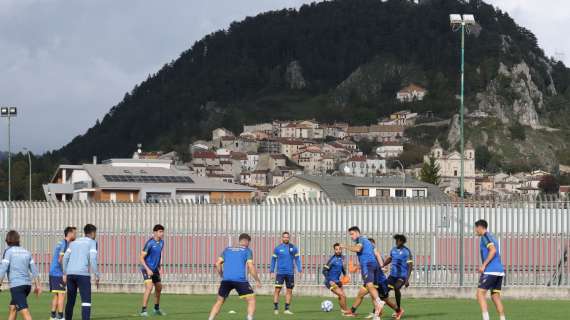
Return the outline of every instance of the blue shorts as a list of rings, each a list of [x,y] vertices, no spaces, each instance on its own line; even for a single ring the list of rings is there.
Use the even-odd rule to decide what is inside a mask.
[[[502,286],[503,276],[490,275],[486,274],[482,274],[480,277],[479,284],[478,288],[486,290],[490,290],[492,294],[501,292]]]
[[[389,296],[389,292],[388,283],[386,279],[382,279],[381,281],[375,283],[375,286],[378,291],[379,297],[382,299],[384,299],[388,297]]]
[[[276,275],[275,284],[275,288],[282,288],[284,283],[287,289],[293,289],[295,285],[294,275],[290,275],[278,274]]]
[[[63,276],[51,276],[50,274],[49,279],[49,289],[51,293],[65,293],[66,291],[65,284],[63,280]]]
[[[378,278],[379,278],[379,273],[382,272],[382,271],[376,263],[370,262],[365,265],[366,266],[361,266],[361,272],[363,283],[365,286],[369,283],[373,283],[374,284],[376,283]]]
[[[388,288],[390,290],[400,290],[404,285],[406,282],[406,278],[402,277],[397,277],[390,275],[387,280]]]
[[[240,298],[245,298],[254,295],[253,289],[248,282],[228,281],[225,280],[221,282],[218,292],[219,297],[227,298],[232,290],[236,290]]]
[[[325,280],[325,282],[324,284],[327,289],[332,290],[336,289],[337,288],[342,288],[343,286],[342,282],[340,281],[333,281],[334,283],[335,284],[331,285],[330,280]]]
[[[31,286],[29,285],[21,285],[23,286],[19,286],[10,288],[11,295],[11,299],[10,304],[11,305],[15,306],[17,311],[20,311],[28,308],[27,299],[27,298],[31,291]]]
[[[146,271],[146,270],[141,269],[141,272],[143,276],[143,279],[145,283],[150,281],[154,284],[161,283],[161,281],[160,272],[157,270],[153,271],[153,275],[151,276],[148,275]]]

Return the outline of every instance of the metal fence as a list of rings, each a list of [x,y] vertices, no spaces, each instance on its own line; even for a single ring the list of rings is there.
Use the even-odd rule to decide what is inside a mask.
[[[163,281],[179,283],[213,283],[219,281],[212,267],[218,254],[227,246],[236,243],[238,234],[245,231],[251,235],[255,261],[263,279],[269,281],[269,266],[273,248],[278,244],[282,231],[290,231],[294,243],[299,247],[305,272],[296,279],[299,284],[322,284],[321,268],[332,253],[332,243],[349,241],[346,229],[354,225],[360,226],[364,235],[375,238],[379,248],[385,255],[393,245],[392,236],[397,233],[406,234],[415,264],[412,282],[415,286],[424,287],[459,286],[460,275],[464,275],[464,286],[474,286],[478,280],[477,270],[480,263],[478,238],[473,234],[473,221],[482,218],[486,219],[499,242],[503,261],[507,269],[505,286],[570,286],[568,255],[570,244],[570,222],[569,201],[481,201],[465,202],[464,225],[459,224],[460,204],[451,202],[442,203],[426,201],[398,201],[379,203],[361,203],[339,204],[328,202],[269,202],[261,204],[197,204],[177,202],[152,204],[142,203],[88,203],[0,202],[0,232],[16,228],[22,235],[22,245],[31,251],[45,280],[48,271],[54,246],[63,236],[63,229],[69,225],[80,227],[89,222],[98,226],[99,262],[105,283],[140,283],[141,278],[138,259],[143,245],[150,236],[153,224],[160,223],[166,226],[165,248],[163,262]],[[459,267],[460,228],[464,231],[464,268]],[[355,261],[354,254],[348,257]]]

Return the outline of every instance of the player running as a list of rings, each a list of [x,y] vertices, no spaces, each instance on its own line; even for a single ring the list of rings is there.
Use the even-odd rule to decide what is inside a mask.
[[[356,243],[353,245],[341,245],[341,248],[346,249],[357,254],[361,270],[363,282],[369,293],[375,306],[374,319],[379,320],[384,303],[380,298],[378,291],[375,286],[375,282],[379,272],[382,272],[377,260],[374,247],[368,239],[360,234],[360,230],[356,225],[348,229],[351,239]]]
[[[100,276],[97,265],[97,242],[95,241],[97,228],[91,224],[87,224],[84,228],[84,232],[85,236],[73,241],[69,246],[64,255],[63,262],[63,273],[64,281],[67,285],[67,301],[65,309],[65,320],[72,320],[73,316],[73,310],[75,305],[78,289],[80,294],[82,303],[82,320],[89,320],[91,313],[91,273],[95,274],[95,283],[98,288]]]
[[[247,303],[247,320],[253,320],[256,307],[256,301],[253,289],[247,279],[247,271],[254,279],[259,289],[262,285],[253,262],[253,254],[249,246],[251,239],[248,234],[243,233],[239,237],[239,247],[229,247],[225,249],[218,259],[215,265],[217,271],[222,278],[218,293],[217,299],[211,310],[208,320],[214,320],[220,311],[222,306],[232,290],[236,290],[240,298],[245,299]]]
[[[381,269],[375,282],[375,287],[377,288],[380,298],[390,307],[394,310],[398,312],[397,306],[393,302],[389,300],[388,295],[389,293],[387,280],[385,275],[382,269]],[[361,286],[354,302],[351,309],[352,313],[356,314],[356,311],[363,301],[364,297],[368,294],[368,290],[365,286]],[[380,268],[384,267],[384,262],[380,251],[377,249],[375,240],[372,238],[367,238],[375,248],[374,252]],[[368,319],[374,318],[374,310],[365,318]]]
[[[283,242],[275,248],[271,261],[270,269],[270,273],[272,276],[276,268],[274,298],[274,314],[279,315],[279,299],[281,290],[284,283],[286,287],[285,308],[284,314],[293,315],[293,314],[290,310],[290,306],[292,298],[292,294],[294,286],[294,279],[295,265],[299,274],[302,272],[301,260],[299,251],[297,247],[290,243],[290,236],[289,232],[283,232],[281,241]]]
[[[386,258],[384,266],[389,265],[391,262],[390,274],[388,278],[388,290],[394,290],[397,308],[392,317],[396,319],[400,319],[404,313],[404,311],[401,307],[401,288],[404,286],[409,288],[409,281],[413,268],[413,257],[409,248],[404,245],[407,241],[405,235],[397,234],[393,237],[397,245],[391,249],[390,256]]]
[[[5,275],[7,274],[10,285],[11,300],[9,306],[9,311],[8,320],[16,320],[18,311],[24,320],[29,320],[33,319],[28,308],[27,297],[31,290],[32,278],[34,283],[34,293],[39,296],[41,292],[41,285],[39,279],[38,271],[30,252],[20,246],[20,234],[16,231],[12,230],[7,233],[5,241],[7,245],[2,257],[2,261],[0,265],[0,286],[3,281]]]
[[[346,297],[345,293],[343,289],[343,284],[341,280],[341,276],[346,276],[346,271],[344,261],[344,257],[342,254],[342,250],[339,243],[333,244],[334,254],[323,267],[323,274],[325,277],[325,281],[324,285],[334,294],[337,295],[341,309],[342,315],[349,317],[355,317],[352,313],[347,307]]]
[[[145,290],[143,296],[142,306],[140,315],[143,317],[148,317],[147,307],[150,296],[154,286],[155,292],[155,296],[154,315],[163,316],[167,314],[160,309],[160,299],[162,288],[160,273],[162,252],[164,247],[164,243],[163,239],[164,235],[164,226],[158,224],[153,227],[153,236],[145,244],[140,257],[141,269],[145,286]]]
[[[63,319],[64,317],[65,284],[63,280],[63,271],[62,267],[63,257],[70,243],[76,239],[76,227],[67,226],[64,231],[64,239],[60,240],[55,247],[53,252],[51,266],[50,264],[49,279],[49,283],[50,291],[53,295],[51,307],[51,313],[50,320]]]
[[[486,298],[487,291],[491,290],[491,298],[501,319],[499,320],[505,320],[505,314],[503,305],[501,299],[502,280],[505,275],[505,270],[502,264],[498,243],[494,236],[488,230],[488,223],[484,220],[479,220],[475,222],[475,234],[480,237],[480,249],[482,264],[478,270],[481,274],[479,284],[477,291],[477,299],[481,309],[483,320],[490,320]]]

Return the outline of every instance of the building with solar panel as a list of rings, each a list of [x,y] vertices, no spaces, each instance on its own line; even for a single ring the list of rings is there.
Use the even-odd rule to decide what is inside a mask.
[[[168,200],[183,200],[201,203],[219,203],[233,201],[248,202],[254,197],[255,189],[250,187],[221,181],[217,179],[193,175],[189,170],[174,166],[170,160],[150,159],[112,159],[99,163],[77,165],[60,165],[49,183],[43,186],[47,201],[83,201],[106,202],[158,202]]]

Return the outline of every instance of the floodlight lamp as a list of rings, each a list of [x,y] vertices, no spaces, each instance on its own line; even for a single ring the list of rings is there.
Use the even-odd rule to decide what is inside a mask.
[[[17,108],[15,107],[11,107],[10,106],[9,111],[10,116],[14,116],[17,115]]]
[[[4,107],[0,108],[0,115],[3,116],[8,116],[9,112],[9,109],[7,107]]]
[[[460,14],[450,14],[450,23],[452,26],[455,25],[460,25],[463,21],[463,20]]]
[[[464,21],[466,25],[475,25],[476,23],[475,18],[473,14],[464,14],[463,17],[463,21]]]

